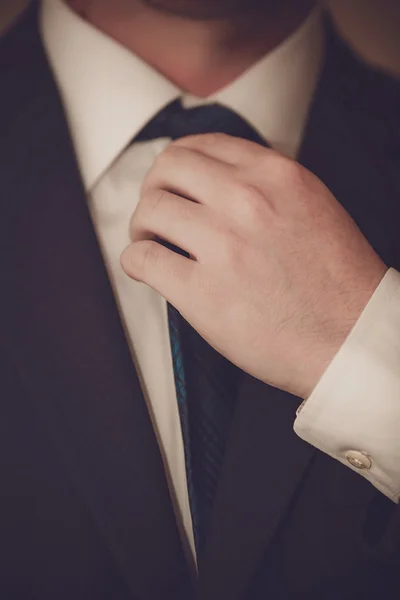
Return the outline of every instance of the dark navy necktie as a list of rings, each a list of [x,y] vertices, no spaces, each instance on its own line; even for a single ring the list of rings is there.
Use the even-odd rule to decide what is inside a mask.
[[[188,324],[174,307],[168,304],[168,316],[175,381],[184,444],[189,496],[197,550],[200,553],[204,545],[207,527],[214,502],[236,399],[241,371],[229,362],[217,352]],[[206,133],[220,132],[247,139],[266,146],[265,142],[253,129],[250,125],[234,112],[218,104],[206,105],[188,109],[182,107],[177,99],[160,112],[139,134],[134,141],[142,141],[164,137],[175,139],[188,135]],[[165,242],[167,246],[178,252],[185,253]]]

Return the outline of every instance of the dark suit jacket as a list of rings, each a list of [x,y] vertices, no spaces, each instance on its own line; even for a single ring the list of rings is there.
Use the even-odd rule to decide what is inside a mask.
[[[291,430],[299,400],[246,376],[238,392],[238,404],[199,581],[194,584],[185,560],[158,449],[88,211],[61,102],[40,41],[35,3],[0,43],[0,273],[0,598],[6,600],[211,600],[367,600],[400,598],[400,510],[363,478],[299,439]],[[387,264],[400,268],[399,212],[400,104],[399,84],[361,64],[331,31],[325,64],[308,123],[300,161],[318,175],[355,219],[366,236]]]

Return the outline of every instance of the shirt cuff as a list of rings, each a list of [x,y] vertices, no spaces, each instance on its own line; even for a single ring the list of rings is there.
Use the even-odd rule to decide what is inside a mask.
[[[400,494],[400,273],[390,268],[367,305],[349,336],[336,355],[309,398],[300,406],[294,426],[295,432],[303,439],[341,462],[367,479],[378,489],[395,502],[399,502]]]

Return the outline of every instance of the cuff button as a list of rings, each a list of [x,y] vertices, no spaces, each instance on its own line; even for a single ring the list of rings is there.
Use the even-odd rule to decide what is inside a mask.
[[[359,451],[352,451],[354,450],[346,452],[345,456],[349,464],[355,468],[361,470],[366,469],[370,469],[372,465],[370,458],[364,453]]]

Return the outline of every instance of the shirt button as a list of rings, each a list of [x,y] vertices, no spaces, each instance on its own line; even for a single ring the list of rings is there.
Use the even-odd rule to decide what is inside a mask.
[[[370,458],[365,454],[359,451],[348,451],[345,456],[348,462],[354,467],[358,469],[370,469],[372,465]]]

